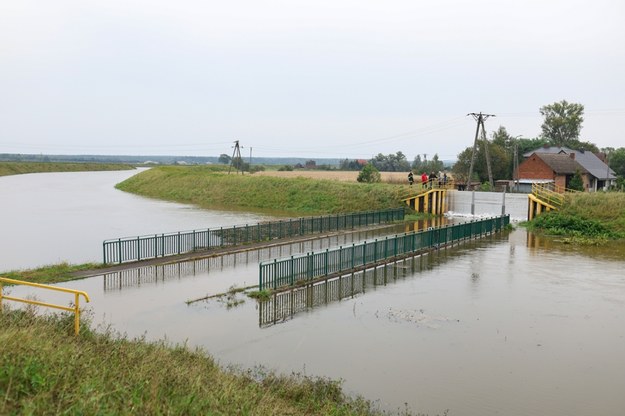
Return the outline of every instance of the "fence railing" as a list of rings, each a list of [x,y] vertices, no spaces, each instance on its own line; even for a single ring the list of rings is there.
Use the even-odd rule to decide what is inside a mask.
[[[85,292],[48,285],[28,282],[12,279],[0,277],[0,313],[2,310],[2,304],[3,300],[9,300],[34,305],[41,306],[73,312],[75,317],[74,320],[75,334],[78,335],[80,326],[80,305],[79,300],[81,295],[85,298],[86,302],[90,301],[88,294]],[[18,285],[22,285],[49,290],[57,291],[74,294],[74,306],[66,306],[47,303],[35,300],[18,298],[4,295],[2,282],[3,283]]]
[[[176,255],[219,248],[235,246],[270,240],[295,237],[324,232],[328,232],[402,220],[404,216],[404,208],[372,211],[316,217],[308,217],[247,225],[149,235],[108,240],[103,242],[103,260],[105,264],[122,263]]]
[[[259,268],[259,290],[276,289],[295,286],[302,283],[308,282],[334,274],[362,268],[382,261],[422,250],[449,244],[465,239],[477,237],[499,231],[509,223],[509,215],[491,218],[399,235],[339,248],[295,256],[284,259],[275,259],[269,262],[261,262]]]
[[[557,208],[561,207],[564,202],[565,197],[564,194],[564,188],[557,187],[536,183],[532,183],[532,194],[539,199]]]

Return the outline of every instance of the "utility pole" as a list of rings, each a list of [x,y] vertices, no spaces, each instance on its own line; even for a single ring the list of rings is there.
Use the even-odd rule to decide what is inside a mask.
[[[235,158],[237,159],[238,163],[236,167],[237,171],[237,175],[240,169],[242,174],[243,174],[242,167],[242,160],[240,151],[239,140],[235,140],[234,143],[236,144],[232,147],[234,148],[230,166],[229,167],[228,174],[230,174],[231,169],[235,162]]]
[[[478,145],[478,139],[480,135],[480,128],[483,143],[485,147],[485,153],[490,184],[492,189],[494,188],[494,184],[491,167],[490,160],[488,145],[488,141],[486,135],[484,124],[484,120],[490,117],[496,116],[492,114],[485,114],[481,113],[470,113],[466,115],[472,115],[477,122],[477,124],[472,154],[469,172],[467,179],[467,190],[469,190],[474,166],[475,157]]]
[[[513,175],[515,187],[515,191],[518,192],[519,184],[519,174],[518,170],[519,166],[518,159],[518,144],[517,139],[515,139],[513,161]]]
[[[250,145],[250,153],[249,162],[250,172],[253,172],[251,171],[252,163],[252,148]]]

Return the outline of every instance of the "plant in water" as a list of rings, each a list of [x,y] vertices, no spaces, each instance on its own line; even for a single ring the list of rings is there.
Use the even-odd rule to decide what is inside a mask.
[[[271,291],[269,290],[264,289],[264,290],[255,291],[251,291],[246,294],[251,298],[263,301],[269,300],[271,295]]]
[[[217,297],[219,301],[225,304],[228,309],[239,306],[246,301],[237,297],[238,294],[245,290],[242,288],[238,288],[232,285],[227,292]]]

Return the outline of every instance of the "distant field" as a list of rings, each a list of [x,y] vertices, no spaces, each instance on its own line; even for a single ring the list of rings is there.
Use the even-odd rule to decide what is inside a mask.
[[[283,178],[295,178],[299,177],[317,179],[323,179],[347,182],[357,182],[357,179],[359,172],[355,171],[333,171],[312,170],[308,171],[263,171],[254,173],[253,176],[267,176]],[[380,172],[382,181],[386,183],[404,184],[408,184],[407,176],[408,172]],[[414,179],[418,182],[418,177]]]

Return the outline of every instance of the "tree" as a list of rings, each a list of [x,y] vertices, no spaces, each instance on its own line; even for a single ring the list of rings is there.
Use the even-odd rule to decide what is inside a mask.
[[[511,164],[512,156],[500,145],[488,141],[489,152],[491,159],[491,168],[494,180],[511,178]],[[480,141],[478,147],[474,163],[473,177],[471,181],[479,180],[480,184],[489,180],[485,154],[484,142]],[[472,155],[473,147],[468,147],[459,154],[457,162],[453,166],[452,171],[456,180],[460,182],[465,182],[468,173]]]
[[[339,170],[356,171],[360,171],[362,168],[366,163],[367,162],[355,159],[354,160],[344,159],[345,160],[341,160],[339,166]]]
[[[414,159],[411,166],[414,171],[418,172],[425,171],[425,170],[423,167],[423,162],[420,155],[416,155]]]
[[[500,126],[497,130],[492,133],[492,143],[500,146],[505,149],[511,154],[514,150],[514,146],[516,139],[509,134],[504,126]]]
[[[621,147],[609,153],[609,165],[611,169],[615,172],[617,176],[625,178],[625,148]]]
[[[371,164],[368,164],[363,167],[358,176],[357,179],[358,182],[372,183],[376,183],[381,181],[381,176],[377,168]]]
[[[218,162],[222,164],[230,164],[231,158],[229,155],[225,154],[221,154],[218,159]]]
[[[578,168],[575,173],[574,175],[569,182],[568,187],[569,189],[573,190],[582,191],[584,190],[582,177],[580,172]]]
[[[420,154],[416,156],[412,164],[412,170],[416,172],[439,172],[444,170],[444,166],[443,162],[439,160],[438,154],[435,154],[432,159],[433,160],[428,161],[425,157],[422,161]]]
[[[544,106],[540,108],[541,115],[544,116],[544,121],[541,127],[543,137],[547,138],[552,145],[562,147],[564,146],[573,148],[578,140],[583,121],[584,105],[575,103],[568,103],[565,99],[563,101]]]
[[[407,160],[405,155],[399,150],[396,154],[391,154],[387,155],[379,154],[374,158],[369,161],[369,163],[376,167],[377,171],[393,172],[406,171],[410,170],[410,164]]]

